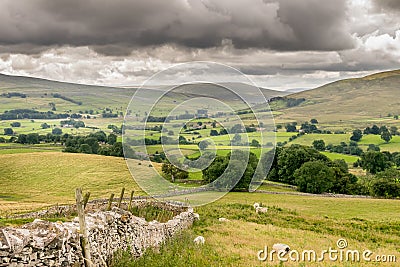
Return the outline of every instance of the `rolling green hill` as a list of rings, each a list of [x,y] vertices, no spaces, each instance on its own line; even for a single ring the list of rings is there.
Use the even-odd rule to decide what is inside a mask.
[[[97,86],[68,83],[59,82],[35,78],[19,76],[12,76],[0,74],[0,113],[12,109],[27,108],[42,111],[47,111],[51,109],[50,103],[54,103],[56,108],[57,112],[84,112],[90,110],[101,113],[106,107],[118,112],[125,111],[130,100],[137,89],[133,87],[129,88],[124,88]],[[183,94],[185,98],[207,96],[216,91],[215,85],[209,84],[195,85],[185,86],[184,92],[177,91],[174,97],[179,100],[183,97],[178,94]],[[282,92],[260,88],[266,98],[287,94],[286,92]],[[243,84],[228,84],[242,91],[247,93],[250,86]],[[8,93],[17,93],[27,95],[23,98],[17,96],[7,97]],[[153,88],[148,90],[149,97],[154,94],[154,90],[165,90],[162,88],[157,89]],[[67,100],[57,97],[53,97],[55,93],[67,98]],[[218,98],[224,99],[225,95],[223,92]],[[259,101],[258,97],[253,97],[251,101]],[[228,98],[232,98],[231,93]]]
[[[111,108],[115,110],[125,111],[128,102],[135,91],[135,88],[130,89],[110,87],[95,86],[58,82],[41,79],[17,76],[0,75],[0,103],[0,112],[12,109],[24,108],[35,109],[41,111],[47,111],[51,108],[49,103],[54,103],[58,113],[67,111],[76,112],[90,110],[101,112],[105,108]],[[17,93],[25,94],[26,98],[16,97],[7,97],[2,94]],[[73,101],[54,97],[54,94],[58,94]],[[81,104],[77,104],[79,101]]]
[[[350,122],[358,123],[375,120],[376,123],[386,123],[381,121],[393,119],[393,115],[400,115],[400,70],[396,70],[375,74],[360,78],[341,80],[319,87],[315,89],[293,94],[287,97],[299,99],[304,97],[305,101],[298,106],[290,108],[281,108],[282,114],[277,118],[280,120],[292,120],[305,121],[315,117],[321,122],[337,124],[337,123]]]

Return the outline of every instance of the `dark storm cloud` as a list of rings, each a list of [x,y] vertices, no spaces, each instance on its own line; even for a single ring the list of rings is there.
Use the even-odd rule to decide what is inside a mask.
[[[0,5],[0,46],[8,46],[10,51],[14,46],[22,43],[40,47],[59,45],[81,46],[86,45],[93,47],[99,53],[110,55],[125,55],[130,53],[134,47],[145,46],[154,46],[169,43],[191,48],[203,48],[219,46],[226,40],[231,40],[234,47],[241,48],[255,47],[282,51],[315,50],[326,51],[347,49],[353,47],[353,41],[346,28],[346,0],[329,1],[311,0],[294,1],[290,0],[239,0],[235,1],[225,0],[167,0],[116,0],[112,1],[106,0],[27,0],[21,1],[3,0]],[[27,49],[27,54],[33,50]]]
[[[375,7],[380,11],[400,11],[400,1],[398,0],[373,0],[374,2]]]

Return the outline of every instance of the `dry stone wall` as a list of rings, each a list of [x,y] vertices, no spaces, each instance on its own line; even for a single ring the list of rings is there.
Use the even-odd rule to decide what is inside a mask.
[[[141,218],[137,217],[126,211],[115,207],[110,211],[102,211],[86,214],[86,221],[92,261],[95,266],[106,266],[106,263],[118,249],[130,250],[133,255],[140,256],[148,247],[157,247],[168,238],[172,237],[178,232],[191,226],[198,216],[192,209],[182,212],[166,223],[160,223],[156,221],[148,222]],[[0,230],[0,266],[84,266],[84,261],[82,249],[80,244],[79,221],[76,217],[72,222],[50,222],[37,219],[33,222],[18,228],[7,227]]]

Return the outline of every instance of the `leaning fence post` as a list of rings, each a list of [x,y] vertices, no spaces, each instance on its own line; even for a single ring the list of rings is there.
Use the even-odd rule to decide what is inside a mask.
[[[107,211],[110,211],[111,209],[112,204],[114,196],[114,194],[113,192],[110,196],[108,204]]]
[[[121,206],[122,200],[124,195],[125,189],[123,186],[120,197],[118,201],[118,208],[122,207]]]
[[[85,266],[88,267],[92,267],[91,257],[90,252],[90,244],[88,241],[88,236],[86,227],[84,209],[83,207],[84,205],[82,197],[82,190],[81,188],[77,188],[75,193],[76,195],[76,202],[80,228],[81,240],[82,247],[84,258]]]
[[[83,208],[85,209],[89,200],[90,196],[90,194],[92,193],[88,192],[84,195],[83,200]]]

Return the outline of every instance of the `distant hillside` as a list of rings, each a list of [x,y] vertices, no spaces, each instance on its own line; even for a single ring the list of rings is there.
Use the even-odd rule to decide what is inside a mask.
[[[313,117],[322,118],[327,122],[331,121],[350,120],[366,118],[378,118],[385,117],[389,114],[396,115],[400,115],[400,70],[395,70],[375,74],[360,78],[349,79],[337,81],[317,88],[289,95],[288,98],[299,99],[306,99],[298,106],[287,108],[281,108],[284,114],[279,117],[282,119],[296,119],[300,120]]]
[[[134,88],[128,89],[122,88],[94,86],[59,82],[35,78],[19,76],[12,76],[0,74],[0,113],[10,109],[23,108],[36,109],[40,111],[49,111],[51,106],[49,103],[54,103],[56,108],[57,112],[70,111],[75,112],[87,110],[92,110],[100,112],[105,108],[119,109],[124,111],[130,99],[135,92]],[[26,98],[14,97],[7,97],[11,93],[18,93],[26,95]]]
[[[126,88],[96,86],[59,82],[49,80],[19,76],[12,76],[0,74],[0,113],[8,110],[22,108],[35,109],[39,111],[49,111],[55,104],[56,112],[63,112],[67,111],[74,112],[78,112],[88,110],[101,113],[104,109],[108,108],[118,112],[125,111],[130,100],[137,88]],[[189,99],[195,97],[207,96],[212,95],[216,90],[215,85],[205,84],[185,86],[183,91],[185,98],[180,95],[170,95],[178,100]],[[267,99],[273,97],[288,94],[283,92],[260,88],[261,91]],[[248,93],[250,86],[246,84],[233,84],[226,84],[234,86],[244,93]],[[220,99],[232,100],[232,94],[228,94],[218,91],[219,95],[217,97]],[[149,89],[144,96],[149,98],[154,94],[154,90],[165,90],[162,87]],[[250,98],[252,103],[259,103],[261,100],[256,96]]]

